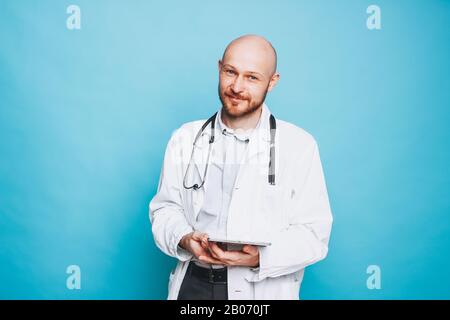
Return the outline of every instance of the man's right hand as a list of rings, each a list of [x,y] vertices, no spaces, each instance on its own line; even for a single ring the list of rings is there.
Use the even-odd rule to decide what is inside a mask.
[[[212,257],[208,249],[208,234],[197,231],[195,231],[185,235],[180,241],[179,245],[183,248],[191,253],[198,259],[203,262],[213,264],[219,264],[224,265],[225,263]]]

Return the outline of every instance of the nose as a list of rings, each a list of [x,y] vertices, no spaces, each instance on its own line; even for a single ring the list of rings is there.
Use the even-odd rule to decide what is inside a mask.
[[[239,93],[243,92],[244,88],[242,79],[240,77],[236,77],[234,80],[233,84],[232,82],[231,90],[232,90],[234,94],[241,94]]]

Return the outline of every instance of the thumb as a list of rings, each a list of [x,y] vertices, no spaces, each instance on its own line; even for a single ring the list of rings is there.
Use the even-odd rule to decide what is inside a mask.
[[[254,249],[253,246],[249,245],[244,245],[242,249],[243,252],[251,254],[254,253]]]
[[[197,241],[201,241],[205,236],[207,239],[208,235],[205,233],[203,233],[201,232],[195,231],[192,236],[193,239]]]

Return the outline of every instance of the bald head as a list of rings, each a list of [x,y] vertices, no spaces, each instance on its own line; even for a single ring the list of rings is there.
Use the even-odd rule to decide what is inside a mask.
[[[255,35],[245,35],[232,41],[226,48],[222,58],[218,63],[219,75],[219,96],[223,106],[222,115],[229,120],[241,121],[251,126],[256,123],[267,93],[271,91],[278,81],[280,76],[276,71],[277,58],[276,53],[272,45],[265,38]]]
[[[268,78],[275,74],[277,66],[277,55],[275,50],[271,43],[268,40],[261,36],[255,35],[244,35],[232,41],[226,48],[223,55],[222,60],[224,64],[228,63],[241,65],[245,69],[255,69],[255,71],[262,73]]]

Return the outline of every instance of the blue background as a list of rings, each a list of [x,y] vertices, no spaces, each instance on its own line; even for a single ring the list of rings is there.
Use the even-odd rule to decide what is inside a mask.
[[[155,193],[165,146],[173,130],[185,122],[206,117],[219,108],[217,62],[228,42],[242,34],[255,33],[266,36],[278,50],[281,81],[266,101],[276,116],[302,127],[314,135],[319,144],[334,218],[334,225],[328,259],[307,269],[300,296],[304,299],[383,299],[450,298],[450,198],[449,97],[450,1],[444,1],[189,1],[12,1],[2,1],[0,12],[0,298],[104,299],[166,299],[168,272],[177,262],[159,251],[154,243],[148,218],[148,203]],[[366,7],[375,3],[381,7],[382,30],[368,30]],[[81,290],[67,290],[66,269],[71,263],[81,267]],[[71,3],[81,7],[81,30],[68,30],[66,9]],[[368,290],[366,267],[377,264],[381,269],[381,290]]]

